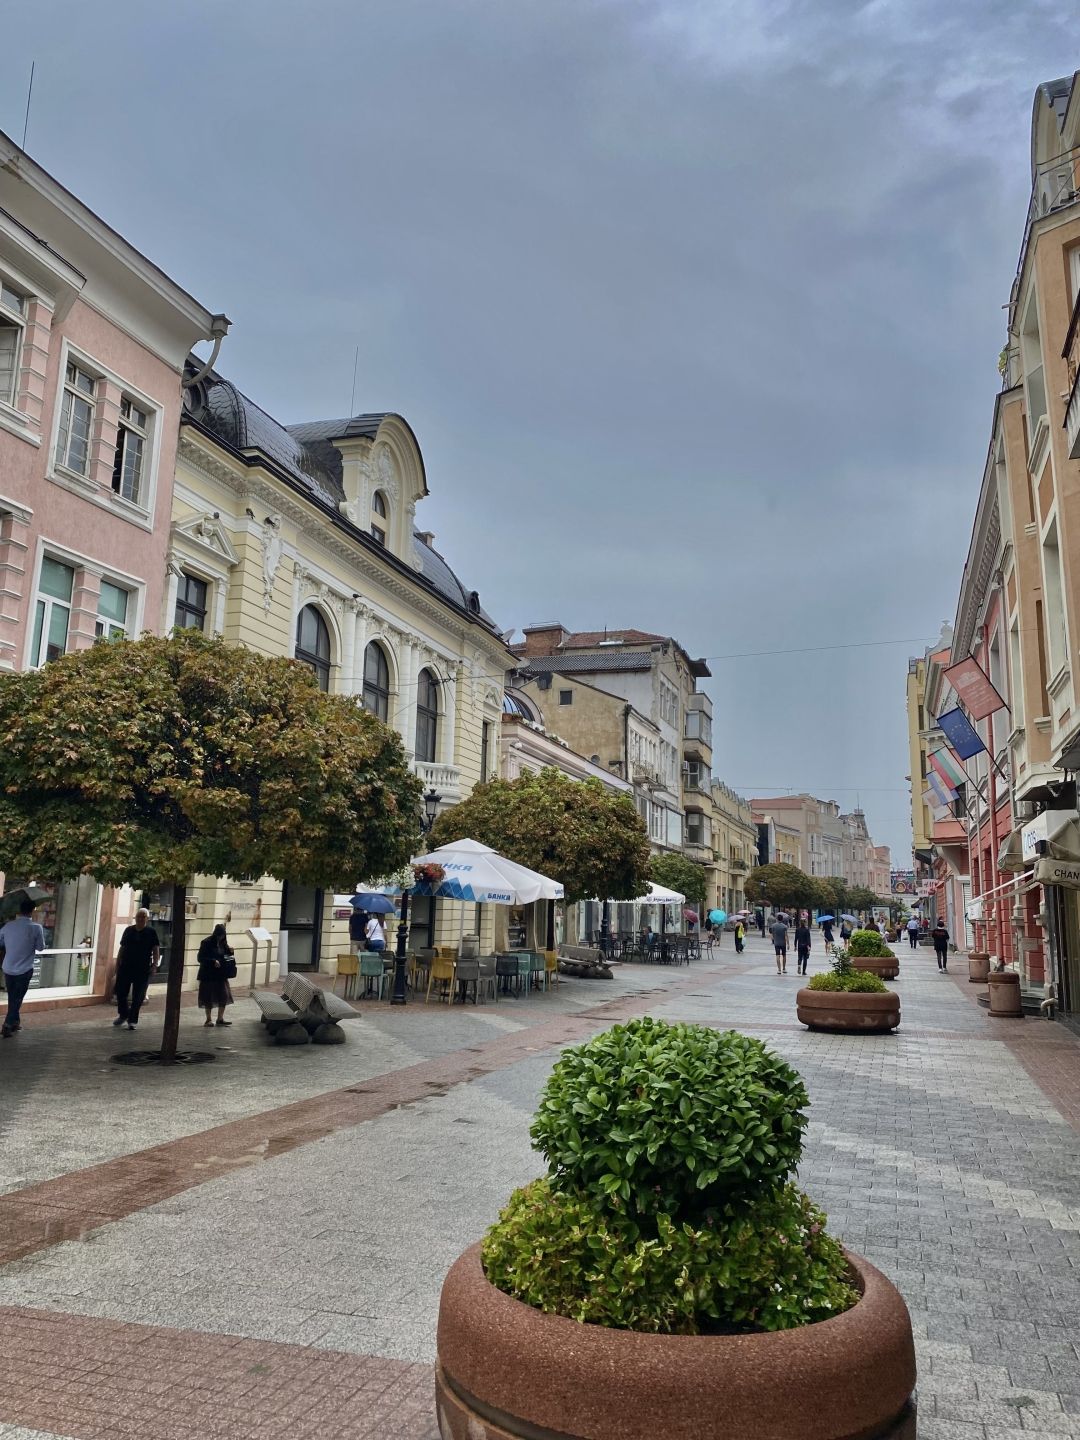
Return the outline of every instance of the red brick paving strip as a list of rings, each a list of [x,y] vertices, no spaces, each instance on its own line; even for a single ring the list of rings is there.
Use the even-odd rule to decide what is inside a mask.
[[[703,985],[702,975],[686,974],[657,991],[625,995],[572,1016],[562,1015],[515,1033],[335,1090],[92,1166],[0,1196],[0,1265],[84,1234],[219,1176],[257,1163],[343,1129],[358,1126],[393,1109],[447,1092],[450,1088],[514,1064],[546,1049],[582,1040],[595,1031],[598,1020],[609,1024],[643,1012],[656,1000]],[[731,968],[723,974],[744,973]]]
[[[433,1366],[323,1350],[317,1348],[11,1307],[0,1307],[0,1331],[4,1336],[5,1383],[0,1390],[0,1421],[90,1440],[217,1440],[262,1440],[278,1436],[298,1440],[439,1440],[433,1413]]]

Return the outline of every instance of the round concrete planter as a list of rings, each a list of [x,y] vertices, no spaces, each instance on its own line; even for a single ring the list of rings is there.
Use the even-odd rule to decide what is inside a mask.
[[[990,957],[988,952],[981,952],[971,951],[968,955],[968,975],[969,983],[986,984],[990,973]]]
[[[814,1030],[867,1033],[884,1033],[896,1029],[900,1022],[900,998],[895,992],[877,993],[858,993],[835,991],[817,991],[803,987],[797,994],[797,1019]]]
[[[989,1010],[991,1016],[1013,1018],[1022,1018],[1022,1005],[1019,974],[1010,970],[1000,972],[990,972],[988,979],[990,1005]]]
[[[908,1402],[917,1377],[910,1320],[903,1298],[881,1273],[859,1256],[847,1254],[862,1297],[850,1311],[822,1322],[787,1331],[737,1336],[667,1336],[598,1327],[546,1314],[495,1289],[483,1274],[479,1245],[474,1245],[451,1267],[443,1287],[439,1314],[436,1398],[442,1440],[728,1440],[915,1440],[915,1415]]]
[[[853,968],[866,971],[884,980],[896,979],[899,975],[900,969],[899,959],[894,954],[887,957],[850,957]]]

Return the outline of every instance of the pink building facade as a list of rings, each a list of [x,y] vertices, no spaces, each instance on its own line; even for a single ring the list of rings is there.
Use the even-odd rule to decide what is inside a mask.
[[[175,455],[180,420],[183,364],[193,345],[223,336],[228,323],[199,304],[0,133],[0,672],[32,668],[103,638],[162,630]],[[73,996],[101,991],[107,979],[101,962],[112,949],[115,903],[89,882],[52,887],[46,877],[6,877],[7,888],[32,878],[54,892],[41,914],[54,956],[45,958],[30,997]]]

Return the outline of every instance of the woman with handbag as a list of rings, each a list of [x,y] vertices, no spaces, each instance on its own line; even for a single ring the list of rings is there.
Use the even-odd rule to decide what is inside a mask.
[[[233,1002],[229,980],[236,976],[237,970],[233,948],[228,944],[226,927],[219,923],[214,928],[212,934],[201,942],[198,953],[198,1003],[204,1008],[206,1016],[204,1027],[214,1025],[211,1015],[212,1009],[216,1006],[218,1010],[216,1026],[229,1026],[232,1022],[224,1019],[225,1007]]]

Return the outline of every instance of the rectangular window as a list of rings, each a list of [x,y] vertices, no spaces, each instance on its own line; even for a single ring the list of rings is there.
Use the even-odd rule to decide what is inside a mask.
[[[573,698],[573,690],[559,690],[559,704],[564,706],[572,704]]]
[[[143,480],[148,446],[150,418],[147,412],[139,407],[129,396],[123,396],[121,403],[112,478],[113,492],[136,505],[143,504]]]
[[[69,362],[66,371],[65,385],[62,393],[60,421],[55,463],[83,477],[89,473],[91,441],[95,410],[96,380],[73,362]]]
[[[112,640],[124,638],[128,633],[129,592],[104,579],[101,583],[98,607],[98,617],[95,627],[95,634],[97,639]]]
[[[0,401],[9,405],[14,405],[18,390],[18,377],[23,335],[23,320],[25,308],[25,298],[0,281]]]
[[[185,572],[179,578],[174,619],[174,628],[193,628],[204,632],[207,612],[208,583]]]
[[[490,763],[489,759],[492,727],[490,721],[482,721],[480,779],[482,784],[490,778]]]
[[[372,524],[370,528],[372,537],[381,546],[385,547],[386,541],[386,533],[384,529],[378,525]]]
[[[74,579],[74,569],[47,557],[42,560],[36,604],[30,666],[34,669],[66,653]]]
[[[1065,618],[1060,559],[1056,520],[1043,543],[1043,562],[1046,608],[1047,642],[1051,676],[1055,675],[1065,663],[1066,653]]]

